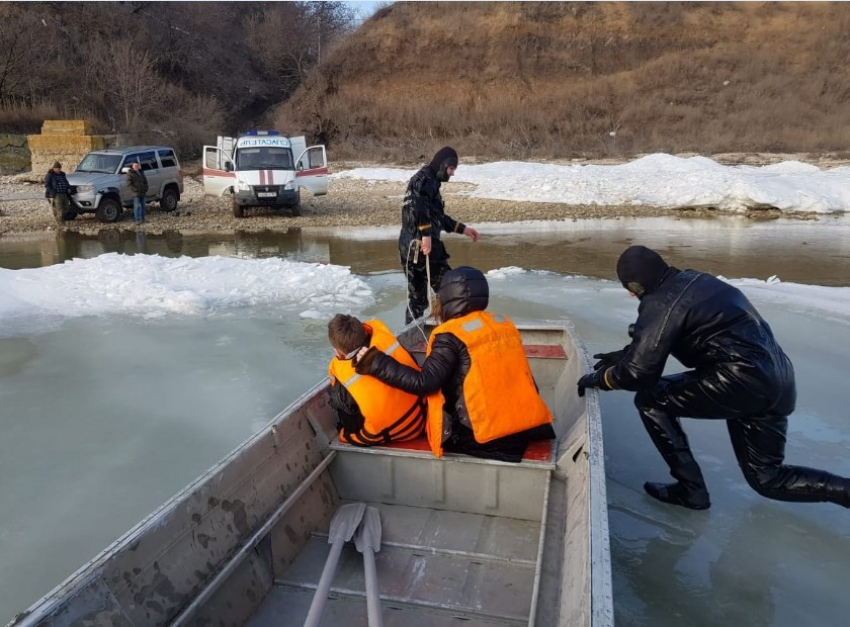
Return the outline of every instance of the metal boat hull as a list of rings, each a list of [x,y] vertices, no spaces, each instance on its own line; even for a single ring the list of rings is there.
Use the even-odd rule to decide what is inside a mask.
[[[83,567],[9,625],[98,625],[148,627],[171,625],[302,625],[328,551],[327,532],[339,504],[361,500],[379,508],[383,527],[382,549],[376,556],[378,586],[385,625],[447,625],[461,619],[465,625],[537,625],[543,627],[606,627],[613,624],[602,437],[597,394],[578,399],[575,385],[589,361],[569,326],[519,326],[536,381],[555,418],[558,438],[547,455],[515,464],[448,454],[438,461],[426,449],[381,447],[364,449],[338,443],[333,413],[326,402],[326,381],[318,384],[281,413],[272,422]],[[366,606],[361,555],[350,545],[345,545],[321,625],[366,625]],[[409,349],[421,344],[424,333],[412,324],[398,337]]]

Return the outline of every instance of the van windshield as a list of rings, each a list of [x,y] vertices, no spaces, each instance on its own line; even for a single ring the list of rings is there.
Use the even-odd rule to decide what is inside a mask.
[[[291,149],[283,147],[251,147],[238,149],[236,156],[236,170],[239,171],[265,169],[271,169],[294,170]]]
[[[76,172],[87,172],[111,174],[116,173],[118,167],[121,161],[121,155],[110,155],[106,154],[90,153],[84,157],[80,164],[76,167]]]

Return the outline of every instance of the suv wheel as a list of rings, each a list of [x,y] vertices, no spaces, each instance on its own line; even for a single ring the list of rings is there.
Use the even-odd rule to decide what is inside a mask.
[[[234,197],[232,202],[233,216],[239,218],[244,218],[244,210],[243,206],[239,205],[239,204]]]
[[[96,211],[97,218],[102,222],[116,222],[121,216],[123,209],[120,203],[115,198],[104,198],[99,205]]]
[[[65,221],[70,221],[74,220],[77,216],[78,215],[76,212],[72,211],[67,211],[62,214],[62,219]]]
[[[167,187],[164,191],[159,203],[161,210],[167,212],[172,212],[177,208],[179,197],[177,190],[172,187]]]

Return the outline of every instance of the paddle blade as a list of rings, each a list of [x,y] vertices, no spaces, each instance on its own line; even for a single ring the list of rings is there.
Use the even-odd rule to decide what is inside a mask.
[[[368,506],[361,522],[354,537],[354,540],[357,550],[362,553],[366,547],[370,548],[375,552],[380,551],[382,529],[379,510],[376,507]]]
[[[360,502],[342,505],[337,511],[331,521],[329,530],[328,543],[332,544],[337,541],[347,542],[351,540],[355,533],[363,518],[366,507],[365,503]]]

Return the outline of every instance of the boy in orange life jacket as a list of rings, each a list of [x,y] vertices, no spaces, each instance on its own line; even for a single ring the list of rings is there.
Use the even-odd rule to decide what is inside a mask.
[[[529,441],[555,438],[551,413],[539,395],[524,350],[519,332],[509,319],[485,311],[489,301],[489,287],[483,274],[475,268],[460,267],[446,273],[442,278],[434,315],[443,321],[431,334],[426,357],[421,369],[409,367],[372,348],[357,351],[356,372],[370,375],[388,384],[410,393],[428,396],[428,422],[426,430],[432,450],[438,458],[444,450],[513,462],[520,462]]]
[[[418,369],[416,362],[384,324],[377,320],[370,320],[365,323],[353,316],[338,314],[328,324],[329,340],[336,353],[329,366],[331,384],[328,392],[330,404],[337,414],[341,441],[360,446],[367,446],[414,439],[421,435],[425,424],[426,413],[424,400],[419,396],[390,387],[375,378],[358,374],[354,370],[353,357],[361,347],[370,347],[389,355],[412,368]]]

